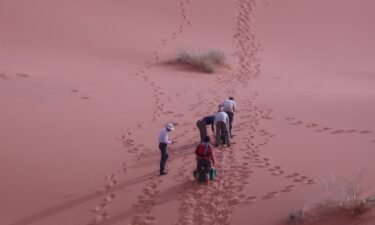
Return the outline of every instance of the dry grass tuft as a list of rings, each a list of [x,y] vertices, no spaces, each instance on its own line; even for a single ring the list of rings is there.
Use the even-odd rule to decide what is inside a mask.
[[[180,50],[178,53],[177,58],[171,63],[174,63],[192,66],[195,69],[208,73],[212,73],[219,67],[228,67],[226,56],[224,52],[219,50],[210,50],[203,52],[198,52],[184,50]]]
[[[294,225],[303,224],[307,224],[323,220],[335,214],[341,213],[355,217],[357,217],[371,210],[375,205],[375,196],[365,197],[365,192],[362,187],[360,182],[363,176],[363,172],[361,172],[345,181],[338,180],[333,174],[329,179],[321,178],[321,184],[327,193],[325,197],[320,203],[316,203],[305,209],[294,209],[289,213],[288,223]]]

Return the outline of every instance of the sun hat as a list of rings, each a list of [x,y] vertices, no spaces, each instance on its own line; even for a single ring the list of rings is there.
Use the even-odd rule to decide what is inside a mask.
[[[172,123],[168,123],[166,126],[167,129],[170,130],[174,130],[174,125]]]

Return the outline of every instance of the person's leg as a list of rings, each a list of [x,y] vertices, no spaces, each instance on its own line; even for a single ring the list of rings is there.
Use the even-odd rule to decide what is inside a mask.
[[[197,164],[195,176],[195,183],[198,184],[200,175],[201,173],[202,167],[201,160],[199,159],[197,159]]]
[[[230,135],[231,139],[233,135],[232,132],[232,127],[234,119],[234,114],[232,111],[232,118],[230,122],[230,131],[231,137]]]
[[[168,158],[167,149],[167,144],[161,143],[159,143],[159,148],[161,152],[160,167],[160,175],[164,174],[165,172],[165,168],[166,162]]]
[[[219,126],[221,137],[221,142],[222,140],[221,144],[225,144],[226,142],[226,129],[225,122],[221,121],[220,122],[219,124],[220,128]]]
[[[196,186],[199,182],[199,178],[200,174],[198,171],[195,175],[195,182],[194,180],[195,184]]]
[[[226,133],[224,132],[226,132],[224,128],[223,127],[219,128],[221,129],[221,144],[225,144],[226,142]]]
[[[204,141],[204,137],[207,136],[207,129],[205,124],[202,120],[198,120],[197,122],[197,126],[198,126],[200,133],[200,137],[202,143]]]
[[[230,137],[229,126],[226,124],[224,124],[224,128],[223,128],[225,131],[225,136],[227,145],[230,146]]]
[[[217,122],[215,125],[216,129],[215,140],[215,145],[216,147],[220,145],[221,133],[220,125],[219,123],[221,122]]]
[[[202,121],[202,133],[201,140],[202,138],[201,142],[203,142],[205,137],[207,136],[207,128],[206,124]]]
[[[199,130],[200,136],[200,142],[203,142],[203,134],[202,128],[201,124],[202,126],[202,121],[200,120],[198,120],[196,124]]]
[[[209,173],[210,171],[211,166],[210,161],[211,160],[206,159],[204,163],[204,171],[206,179],[207,185],[209,185],[210,179]]]
[[[232,136],[232,126],[234,115],[234,113],[230,111],[228,111],[226,112],[229,118],[229,134],[231,138]]]

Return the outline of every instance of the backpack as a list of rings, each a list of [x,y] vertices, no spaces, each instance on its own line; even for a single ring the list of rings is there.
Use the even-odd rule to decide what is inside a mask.
[[[201,157],[207,157],[209,153],[210,148],[208,147],[210,147],[208,143],[202,143],[198,145],[196,150],[195,154]]]

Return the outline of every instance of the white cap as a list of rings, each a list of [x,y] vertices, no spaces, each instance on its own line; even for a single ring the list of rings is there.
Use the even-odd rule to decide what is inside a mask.
[[[174,125],[172,123],[168,123],[166,126],[167,129],[170,130],[174,130]]]

